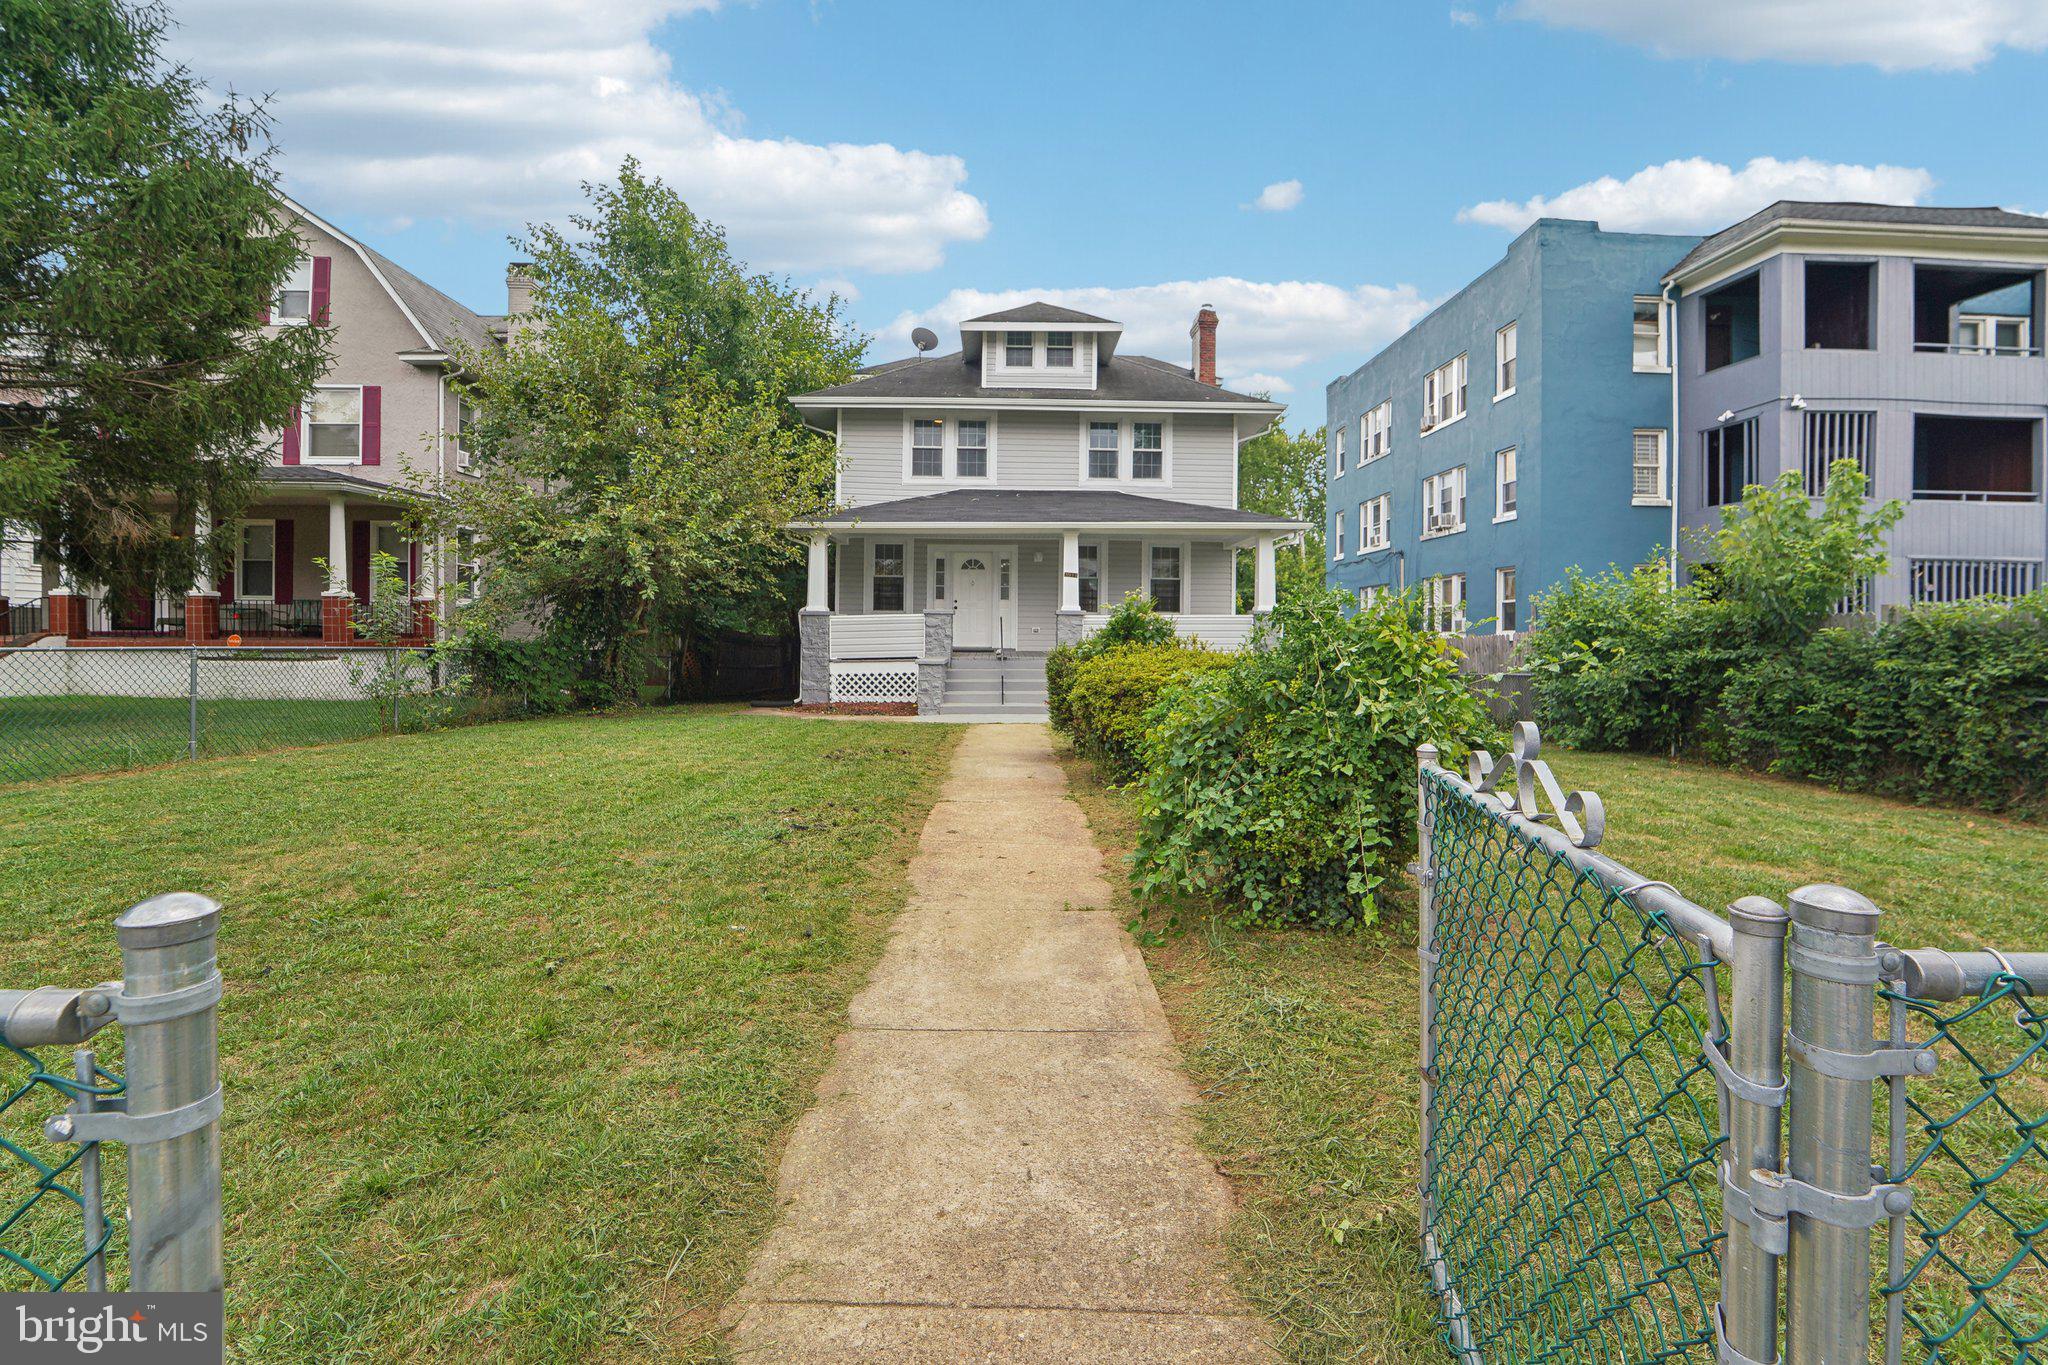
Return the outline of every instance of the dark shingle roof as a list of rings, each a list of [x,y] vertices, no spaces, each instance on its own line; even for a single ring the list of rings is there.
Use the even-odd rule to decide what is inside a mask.
[[[364,249],[396,293],[443,349],[453,349],[458,342],[479,353],[495,346],[494,331],[486,319],[365,244]]]
[[[1196,504],[1106,490],[1034,490],[958,489],[934,494],[865,505],[823,518],[820,525],[845,526],[861,523],[965,523],[1074,525],[1158,523],[1163,524],[1201,523],[1225,527],[1273,527],[1302,525],[1289,519],[1236,509]]]
[[[1096,389],[982,387],[979,366],[956,352],[942,356],[920,357],[864,368],[852,381],[797,397],[807,403],[848,397],[915,400],[949,398],[1000,400],[1021,398],[1074,402],[1103,401],[1241,404],[1268,401],[1199,382],[1188,369],[1146,356],[1119,355],[1101,365]],[[1284,405],[1272,404],[1276,412]]]
[[[259,476],[260,483],[273,486],[316,485],[344,485],[394,498],[411,496],[410,489],[382,483],[332,467],[316,465],[272,465],[263,470]]]
[[[1668,273],[1675,277],[1693,263],[1714,256],[1727,247],[1759,233],[1776,222],[1795,220],[1910,226],[1940,226],[2048,230],[2048,219],[1991,207],[1933,207],[1890,205],[1859,202],[1826,202],[1781,200],[1721,231],[1706,237]]]
[[[963,325],[982,323],[1027,323],[1050,324],[1062,323],[1118,325],[1112,320],[1041,302],[1028,304],[964,320]]]

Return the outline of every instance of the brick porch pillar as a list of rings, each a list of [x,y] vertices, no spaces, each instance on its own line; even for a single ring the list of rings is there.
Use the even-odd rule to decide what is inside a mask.
[[[194,592],[187,595],[185,605],[185,637],[191,644],[212,641],[220,637],[220,601],[217,594],[210,592]]]
[[[417,598],[414,603],[414,636],[421,640],[430,642],[435,638],[437,617],[435,600],[431,598]]]
[[[357,643],[357,636],[353,628],[353,613],[355,602],[352,594],[330,592],[321,597],[322,643],[329,645],[341,645]]]
[[[46,599],[46,627],[51,633],[73,638],[81,638],[87,634],[87,614],[88,600],[75,592],[59,589],[51,592]]]

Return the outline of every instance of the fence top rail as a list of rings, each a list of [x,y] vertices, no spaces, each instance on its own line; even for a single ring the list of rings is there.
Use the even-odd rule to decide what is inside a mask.
[[[2048,952],[1947,951],[1938,949],[1896,950],[1900,959],[1898,972],[1909,995],[1928,1001],[1951,1002],[1983,994],[1993,982],[2004,976],[2021,982],[2028,994],[2048,994]]]
[[[1643,876],[1595,848],[1604,828],[1604,808],[1596,795],[1580,791],[1563,798],[1546,762],[1540,758],[1540,738],[1533,722],[1519,722],[1513,729],[1513,752],[1498,765],[1483,751],[1474,755],[1469,779],[1434,764],[1434,746],[1425,746],[1424,765],[1455,794],[1483,808],[1525,841],[1536,844],[1630,901],[1640,910],[1661,916],[1674,930],[1725,962],[1733,956],[1735,931],[1730,921],[1688,899],[1669,884]],[[1513,778],[1513,792],[1493,790],[1505,772]],[[1540,808],[1540,796],[1550,796],[1554,808],[1547,812]]]

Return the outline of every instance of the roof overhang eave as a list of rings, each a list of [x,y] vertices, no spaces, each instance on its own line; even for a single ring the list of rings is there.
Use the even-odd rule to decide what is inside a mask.
[[[2010,248],[2022,259],[2048,250],[2048,232],[2021,228],[1943,224],[1912,224],[1838,221],[1825,219],[1793,218],[1775,221],[1690,263],[1676,266],[1661,277],[1661,283],[1684,290],[1688,283],[1713,283],[1748,266],[1751,254],[1759,257],[1788,248],[1801,237],[1823,237],[1844,249],[1895,241],[1903,254],[1913,254],[1916,241],[1936,246],[1967,246],[1991,249]]]
[[[1278,416],[1286,411],[1286,404],[1260,400],[1226,401],[1090,399],[1068,397],[1038,399],[974,397],[834,396],[798,395],[789,400],[799,411],[841,408],[870,408],[1008,410],[1154,411],[1180,413],[1269,413]]]
[[[1136,534],[1209,534],[1221,537],[1244,537],[1267,533],[1278,535],[1307,531],[1308,522],[1277,519],[1224,523],[1194,520],[1162,520],[1102,522],[1067,520],[999,521],[915,521],[818,519],[792,521],[784,528],[791,533],[842,532],[885,532],[895,534],[933,533],[951,535],[1010,534],[1041,535],[1072,530],[1085,535],[1099,533]]]

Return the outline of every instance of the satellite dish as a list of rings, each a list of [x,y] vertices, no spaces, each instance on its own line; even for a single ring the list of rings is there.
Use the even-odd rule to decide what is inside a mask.
[[[938,344],[938,337],[931,329],[919,327],[912,330],[911,337],[913,344],[920,353],[932,351]]]

